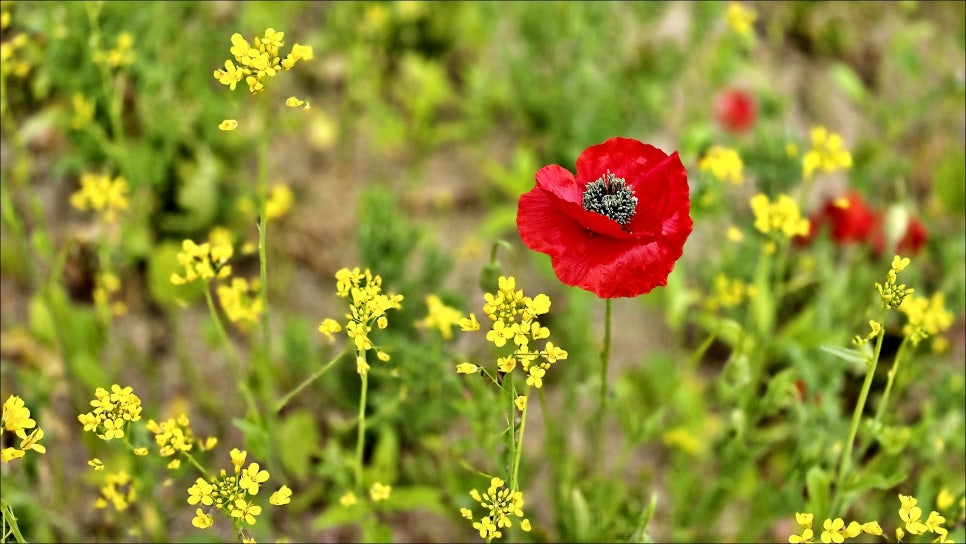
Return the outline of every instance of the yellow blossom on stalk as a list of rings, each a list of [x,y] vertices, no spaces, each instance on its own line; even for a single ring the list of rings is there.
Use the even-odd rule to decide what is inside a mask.
[[[263,509],[253,501],[261,486],[269,479],[268,471],[261,469],[258,463],[252,463],[242,470],[248,452],[235,448],[231,450],[230,456],[233,469],[231,473],[223,470],[216,476],[205,478],[198,477],[192,486],[188,488],[188,505],[201,507],[196,510],[196,515],[193,525],[201,529],[209,527],[215,522],[210,516],[212,511],[222,510],[231,518],[253,526]],[[280,506],[290,502],[291,491],[287,486],[283,486],[268,499],[271,504]]]
[[[220,123],[218,128],[223,131],[234,131],[238,126],[238,121],[234,119],[225,119]]]
[[[291,208],[294,202],[294,195],[290,187],[283,183],[279,183],[272,186],[266,204],[265,214],[268,220],[276,219],[285,215]]]
[[[741,4],[734,2],[729,4],[725,14],[725,20],[734,32],[744,37],[752,36],[752,26],[757,18],[757,14],[755,10],[745,7]]]
[[[754,225],[761,233],[768,234],[775,231],[789,238],[808,235],[810,227],[809,220],[802,217],[797,203],[787,195],[780,195],[773,204],[766,195],[759,193],[751,199],[750,204],[755,217]]]
[[[391,486],[377,482],[371,487],[369,492],[371,499],[375,502],[386,500],[390,497],[391,491]]]
[[[195,444],[195,439],[188,417],[182,413],[177,419],[171,418],[158,424],[153,420],[148,420],[146,428],[155,435],[155,440],[159,448],[159,454],[164,457],[172,456],[177,454],[190,452]]]
[[[306,101],[298,98],[294,96],[290,96],[292,97],[287,98],[285,103],[287,107],[294,108],[302,107],[305,109],[310,109],[310,104]]]
[[[734,226],[729,226],[726,232],[726,236],[728,240],[734,243],[738,243],[742,241],[743,237],[742,231],[738,228]]]
[[[526,410],[528,398],[524,395],[519,395],[514,401],[516,408],[522,412]]]
[[[293,45],[291,52],[283,59],[279,57],[279,49],[284,46],[284,34],[268,27],[262,37],[256,37],[251,45],[240,33],[232,34],[230,52],[234,58],[234,62],[230,59],[225,62],[225,68],[214,71],[214,78],[234,91],[237,84],[243,80],[249,85],[249,90],[253,95],[264,89],[264,81],[275,76],[282,70],[290,70],[299,60],[309,60],[313,58],[313,52],[311,47],[299,44]]]
[[[727,181],[733,185],[738,185],[743,182],[742,175],[743,167],[743,163],[739,154],[735,149],[718,146],[712,146],[704,155],[699,162],[698,166],[701,171],[710,171],[713,177],[720,181]]]
[[[474,521],[472,525],[479,532],[480,536],[488,541],[502,536],[500,529],[513,526],[511,516],[523,518],[524,499],[521,491],[516,491],[506,488],[503,479],[493,477],[489,488],[484,495],[474,488],[469,495],[484,508],[485,514],[479,521]],[[472,511],[464,508],[460,513],[467,519],[473,520]],[[521,527],[525,530],[529,530],[530,526],[529,520],[522,518]]]
[[[852,343],[856,345],[862,345],[867,343],[878,336],[882,329],[881,324],[873,320],[870,320],[869,323],[871,331],[868,335],[864,337],[860,335],[856,335],[852,340]]]
[[[134,37],[128,32],[122,32],[117,36],[114,48],[103,54],[103,61],[109,66],[115,68],[126,66],[133,64],[135,57],[133,50]],[[95,56],[95,63],[97,60],[97,56]]]
[[[540,294],[533,298],[525,296],[522,290],[516,290],[515,278],[501,276],[498,281],[498,289],[495,294],[485,293],[483,311],[493,323],[485,338],[499,348],[509,345],[514,347],[513,354],[498,359],[499,372],[508,373],[518,366],[527,376],[527,385],[538,388],[542,387],[544,375],[554,362],[568,358],[566,351],[547,342],[544,350],[530,351],[530,343],[550,337],[549,329],[542,326],[536,318],[549,312],[551,301],[547,295]],[[468,331],[480,330],[480,325],[472,313],[468,318],[459,319],[461,330]],[[459,364],[456,371],[463,373],[470,368]]]
[[[917,535],[922,534],[928,530],[927,526],[921,521],[922,512],[921,508],[917,506],[917,499],[911,496],[899,494],[900,504],[899,515],[905,526],[905,530],[912,534]]]
[[[955,501],[955,496],[951,493],[947,487],[943,487],[939,492],[936,498],[935,503],[937,508],[942,511],[946,511],[952,507]]]
[[[706,300],[705,304],[708,309],[712,311],[716,311],[720,308],[730,308],[735,307],[741,304],[745,301],[754,297],[755,293],[755,287],[739,279],[730,279],[723,274],[718,273],[714,280],[714,291]]]
[[[20,440],[19,446],[4,447],[0,452],[0,461],[7,462],[24,457],[25,453],[32,450],[39,454],[46,453],[46,448],[38,442],[44,437],[44,431],[36,425],[36,421],[30,417],[30,412],[21,397],[12,395],[4,402],[2,409],[2,421],[0,427],[4,431],[13,432]],[[28,429],[33,429],[28,433]]]
[[[179,263],[185,270],[184,277],[172,272],[170,282],[176,285],[181,285],[192,282],[198,279],[205,281],[215,278],[224,278],[229,276],[231,272],[231,266],[227,264],[233,253],[231,244],[213,244],[206,242],[199,245],[188,239],[184,239],[182,246],[182,250],[177,257]]]
[[[345,329],[347,336],[352,339],[355,346],[357,359],[357,373],[366,375],[369,366],[366,362],[366,351],[374,350],[378,359],[384,361],[388,360],[388,355],[379,349],[371,342],[369,335],[374,325],[382,330],[389,324],[385,313],[390,309],[401,309],[402,295],[382,294],[382,280],[380,276],[372,274],[368,268],[362,273],[358,267],[351,270],[345,267],[336,273],[338,295],[350,302],[350,313],[345,314],[346,322]],[[319,327],[320,332],[327,335],[337,332],[332,319],[326,319]]]
[[[77,130],[84,128],[93,118],[95,113],[95,102],[92,100],[87,100],[82,93],[78,92],[73,94],[71,100],[74,112],[71,122],[71,127]]]
[[[251,323],[257,323],[263,311],[262,300],[259,294],[257,278],[250,283],[242,278],[234,277],[230,285],[219,285],[216,291],[219,301],[229,320],[240,325]]]
[[[99,509],[104,509],[111,505],[117,511],[125,511],[136,498],[136,493],[134,483],[129,475],[124,470],[117,473],[107,473],[105,476],[105,485],[100,488],[101,496],[95,501],[94,506]]]
[[[270,504],[277,506],[281,506],[290,503],[291,501],[292,490],[286,485],[284,485],[272,494],[269,500]]]
[[[463,317],[462,313],[455,308],[445,305],[437,295],[429,295],[425,298],[428,310],[428,315],[418,323],[422,326],[429,328],[437,328],[440,332],[444,340],[448,340],[452,338],[452,327],[458,324]]]
[[[841,543],[848,539],[854,538],[863,533],[878,536],[882,536],[882,530],[877,521],[862,523],[851,521],[847,526],[842,518],[825,519],[820,540],[824,543]],[[810,513],[796,513],[796,524],[800,527],[800,531],[789,536],[788,542],[793,544],[808,543],[814,542],[815,534],[812,527],[814,516]]]
[[[887,280],[885,284],[881,284],[877,282],[873,283],[880,295],[882,306],[886,310],[899,308],[906,298],[914,293],[914,289],[906,287],[906,284],[897,284],[897,274],[906,268],[911,261],[907,258],[901,258],[896,254],[893,259],[891,267],[887,275]]]
[[[339,498],[340,505],[347,507],[355,505],[357,502],[355,495],[352,491],[348,491]]]
[[[464,374],[475,374],[479,372],[479,367],[471,363],[465,362],[457,365],[457,373]]]
[[[91,210],[101,213],[105,221],[109,223],[114,223],[118,211],[127,209],[128,205],[127,193],[128,189],[126,180],[122,177],[117,177],[112,180],[109,176],[84,173],[80,180],[81,186],[79,190],[71,195],[70,200],[72,206],[81,211]]]
[[[844,148],[842,137],[835,133],[830,133],[824,126],[818,126],[811,129],[810,135],[813,147],[802,157],[803,171],[805,178],[810,178],[816,171],[831,172],[840,169],[849,169],[852,165],[852,157],[849,151]]]
[[[950,328],[955,316],[944,308],[944,294],[936,293],[930,298],[910,296],[904,299],[897,308],[909,318],[902,330],[904,335],[908,337],[915,345],[928,336],[934,336]]]
[[[95,399],[90,402],[94,410],[78,416],[78,420],[84,425],[84,431],[91,431],[104,440],[108,440],[124,437],[127,424],[141,419],[141,401],[138,396],[134,394],[130,386],[122,388],[118,385],[113,384],[110,392],[102,388],[97,388],[95,392]]]
[[[98,458],[94,458],[90,460],[89,459],[88,464],[93,470],[98,471],[104,471],[104,465],[102,461]]]

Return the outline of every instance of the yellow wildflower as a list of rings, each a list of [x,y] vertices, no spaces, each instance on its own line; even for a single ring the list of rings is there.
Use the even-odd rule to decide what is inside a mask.
[[[830,133],[825,127],[819,126],[811,129],[810,133],[812,144],[812,149],[805,153],[802,159],[804,178],[809,178],[817,171],[830,172],[840,169],[849,169],[852,165],[852,157],[850,152],[844,148],[842,137],[835,133]]]
[[[743,163],[738,153],[735,149],[718,146],[712,146],[704,155],[698,163],[700,171],[710,171],[714,178],[720,181],[727,181],[733,185],[738,185],[742,183],[742,179]]]
[[[750,202],[755,218],[755,227],[761,232],[767,234],[774,232],[780,233],[789,238],[796,236],[807,236],[810,226],[808,218],[802,218],[797,203],[791,198],[786,195],[780,195],[773,204],[766,195],[759,193],[752,198]]]
[[[757,14],[755,10],[745,7],[741,4],[733,2],[729,4],[725,14],[725,19],[730,28],[739,35],[745,37],[752,35],[752,26],[757,18]]]
[[[462,320],[462,315],[460,311],[452,307],[445,305],[437,295],[429,295],[425,298],[429,314],[419,322],[421,326],[431,328],[435,327],[439,330],[444,340],[448,340],[452,338],[452,327],[458,324]]]
[[[81,211],[91,210],[101,213],[106,222],[111,223],[115,221],[117,212],[128,208],[127,193],[128,189],[126,180],[121,176],[111,180],[109,176],[84,173],[80,180],[81,186],[79,190],[71,195],[70,200],[72,206]]]

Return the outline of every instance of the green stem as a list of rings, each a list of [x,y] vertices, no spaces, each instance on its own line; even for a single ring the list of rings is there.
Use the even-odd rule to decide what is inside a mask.
[[[611,336],[611,327],[612,299],[607,298],[605,308],[605,317],[604,344],[601,353],[601,371],[599,397],[599,401],[597,413],[593,427],[593,459],[599,459],[602,449],[602,440],[608,388],[608,371],[610,354]]]
[[[198,469],[205,478],[208,478],[209,475],[206,469],[203,468],[192,455],[188,452],[181,452],[189,461],[193,466]]]
[[[5,542],[8,535],[13,535],[17,543],[25,543],[26,541],[20,531],[15,514],[9,504],[4,501],[0,501],[0,511],[2,511],[2,517],[4,526],[3,539]]]
[[[364,435],[366,426],[365,411],[368,381],[367,378],[367,371],[360,373],[361,379],[361,388],[358,421],[358,425],[355,466],[355,476],[356,486],[359,491],[362,491],[363,457]],[[366,353],[363,351],[357,355],[365,361]]]
[[[855,407],[848,437],[840,462],[836,481],[835,494],[830,513],[830,517],[835,517],[840,508],[843,498],[843,488],[851,468],[851,458],[853,447],[860,423],[865,404],[871,387],[880,354],[885,332],[881,330],[878,335],[872,359],[867,362],[866,376]]]
[[[257,422],[261,423],[261,416],[252,394],[247,383],[242,376],[240,366],[240,361],[236,351],[227,334],[215,307],[213,299],[210,290],[210,286],[206,284],[204,289],[207,305],[219,335],[221,341],[229,355],[228,357],[232,375],[236,382],[238,388],[244,398],[249,409]]]
[[[262,304],[262,331],[263,349],[266,364],[271,358],[271,340],[267,293],[268,289],[267,272],[266,240],[267,236],[267,172],[268,152],[266,139],[262,138],[259,143],[258,190],[260,205],[258,232],[259,237],[258,245],[260,268],[260,296]],[[268,369],[267,363],[264,368]]]
[[[908,337],[904,337],[898,349],[893,365],[888,374],[888,380],[878,407],[874,420],[875,424],[881,423],[885,412],[896,375],[900,367],[900,364],[907,349]]]
[[[514,461],[511,476],[511,490],[515,491],[519,489],[519,468],[522,455],[522,448],[525,429],[526,419],[529,402],[525,405],[521,415],[521,422],[519,427],[514,456]],[[528,386],[525,393],[528,402],[532,386]],[[516,404],[511,402],[511,411],[516,409]]]
[[[320,377],[325,373],[341,358],[347,353],[343,351],[307,378],[300,384],[284,396],[281,400],[277,402],[274,408],[274,412],[278,412],[284,408],[290,400],[315,380]]]

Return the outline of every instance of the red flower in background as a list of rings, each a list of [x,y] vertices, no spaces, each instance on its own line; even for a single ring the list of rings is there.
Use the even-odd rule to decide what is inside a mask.
[[[559,165],[546,165],[537,172],[535,188],[521,196],[518,204],[517,225],[522,240],[530,249],[549,254],[556,275],[563,283],[590,291],[602,298],[632,297],[649,292],[656,286],[665,285],[676,260],[682,255],[684,244],[692,230],[687,174],[676,152],[670,155],[650,145],[629,138],[612,138],[581,153],[576,163],[577,176]]]
[[[869,241],[877,229],[880,228],[881,214],[868,206],[861,195],[854,191],[849,191],[846,196],[827,201],[817,215],[812,218],[812,223],[817,227],[826,222],[830,224],[832,240],[840,244]]]
[[[903,255],[916,255],[922,248],[928,239],[928,232],[923,223],[916,218],[910,218],[904,235],[898,242],[896,248],[896,253]]]
[[[864,243],[871,247],[875,255],[881,256],[886,248],[886,232],[884,214],[880,211],[869,206],[859,192],[849,191],[845,196],[827,200],[820,210],[810,218],[812,228],[808,237],[795,239],[801,244],[808,244],[815,238],[825,225],[829,226],[831,238],[836,244],[843,245],[850,243]],[[922,249],[928,238],[928,232],[922,222],[915,218],[910,218],[906,224],[903,236],[896,242],[893,252],[905,255],[915,255]]]
[[[737,134],[745,132],[755,124],[757,110],[755,101],[753,96],[747,92],[735,89],[730,89],[720,94],[715,104],[715,117],[725,130]]]

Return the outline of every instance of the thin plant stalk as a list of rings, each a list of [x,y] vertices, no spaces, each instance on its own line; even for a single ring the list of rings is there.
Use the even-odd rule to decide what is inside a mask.
[[[600,381],[599,400],[596,421],[594,427],[593,445],[594,459],[599,459],[602,447],[603,429],[603,421],[605,416],[608,387],[608,371],[610,355],[611,335],[611,328],[612,300],[608,298],[605,305],[605,321],[603,347],[601,353],[601,374]]]
[[[368,381],[367,378],[367,372],[361,372],[361,388],[358,421],[357,443],[356,447],[355,466],[355,478],[357,489],[362,490],[363,468],[363,457],[364,435],[366,426],[365,411]],[[365,362],[365,350],[357,355]]]
[[[284,408],[292,398],[293,398],[305,388],[328,371],[339,360],[347,353],[343,351],[308,377],[301,383],[283,397],[275,406],[274,411],[278,412]]]
[[[881,330],[877,337],[873,355],[866,365],[866,376],[855,407],[848,437],[840,462],[836,479],[835,494],[830,515],[835,515],[840,509],[843,499],[843,488],[850,471],[852,451],[866,402],[874,376],[880,354],[885,332]]]
[[[519,468],[522,455],[523,440],[524,436],[527,412],[529,403],[527,403],[522,411],[520,425],[517,431],[518,435],[516,441],[513,466],[511,474],[511,490],[519,490]],[[525,394],[528,401],[531,388],[531,386],[528,386]],[[516,405],[511,400],[511,411],[516,409]]]
[[[232,374],[242,395],[245,399],[247,405],[249,409],[253,414],[258,422],[262,420],[261,415],[246,381],[242,378],[240,367],[240,362],[236,351],[227,334],[215,307],[213,299],[211,295],[209,286],[206,285],[204,291],[208,307],[213,320],[216,326],[219,336],[229,355],[229,360]]]
[[[881,423],[883,417],[886,409],[895,378],[907,349],[908,337],[904,337],[898,349],[893,365],[888,374],[888,380],[877,410],[874,421],[876,424]]]

